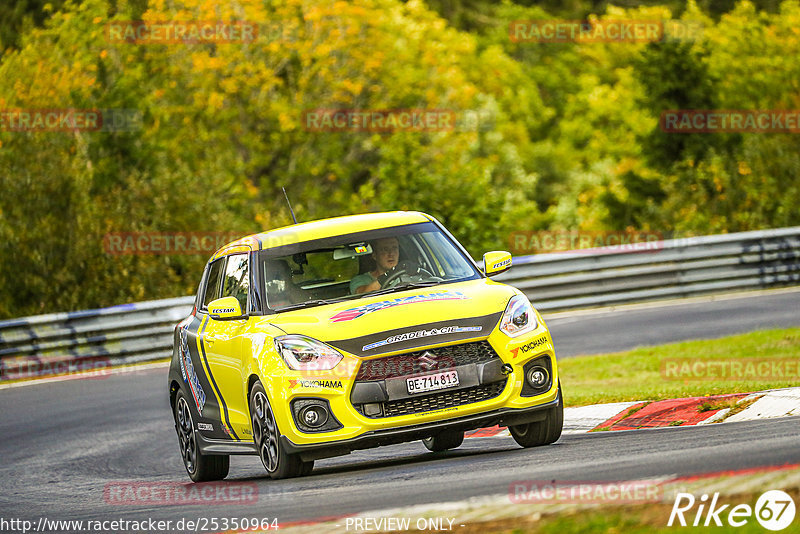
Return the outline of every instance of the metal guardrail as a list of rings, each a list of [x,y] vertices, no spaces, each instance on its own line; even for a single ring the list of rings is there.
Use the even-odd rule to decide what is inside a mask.
[[[520,288],[541,311],[565,310],[700,295],[708,293],[792,285],[800,285],[800,226],[772,230],[661,241],[644,252],[632,252],[621,247],[616,253],[610,248],[515,257],[513,268],[495,279]],[[171,354],[172,334],[175,324],[191,312],[192,296],[123,305],[102,309],[52,314],[0,321],[0,379],[69,372],[79,368],[103,367],[110,364],[131,363],[164,358]]]
[[[653,248],[639,252],[632,252],[621,245],[616,253],[612,247],[514,258],[514,268],[495,278],[521,289],[539,310],[550,311],[605,306],[669,298],[677,298],[720,292],[800,284],[800,226],[770,230],[668,240],[653,243]]]
[[[194,297],[176,298],[128,304],[100,309],[43,315],[0,321],[0,380],[46,375],[70,373],[80,370],[101,370],[111,365],[148,361],[171,356],[172,333],[176,324],[191,312]]]

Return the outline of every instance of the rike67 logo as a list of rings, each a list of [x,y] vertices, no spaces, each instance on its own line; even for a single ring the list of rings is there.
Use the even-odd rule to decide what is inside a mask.
[[[687,493],[678,493],[668,520],[667,526],[705,526],[721,526],[740,527],[745,525],[754,517],[763,528],[773,531],[781,531],[791,525],[795,517],[796,510],[794,501],[790,495],[780,490],[771,490],[762,494],[756,502],[755,507],[745,504],[732,505],[719,503],[719,493],[714,493],[710,501],[708,494],[704,494],[697,500],[694,495]]]

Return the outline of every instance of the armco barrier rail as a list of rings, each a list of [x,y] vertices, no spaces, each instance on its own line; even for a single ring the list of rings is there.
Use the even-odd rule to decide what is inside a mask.
[[[512,269],[496,278],[522,289],[539,309],[544,311],[565,310],[698,295],[709,293],[800,284],[800,227],[662,241],[646,252],[595,250],[516,257]],[[173,326],[191,311],[193,297],[183,297],[117,306],[103,309],[43,315],[0,322],[0,380],[71,371],[76,368],[145,361],[170,356]]]
[[[554,253],[514,258],[513,268],[496,279],[521,289],[539,310],[549,311],[604,306],[669,298],[678,298],[712,293],[800,284],[800,226],[771,230],[667,240],[655,243],[653,248],[640,252],[632,252],[622,247],[615,253],[609,248],[566,253]]]
[[[193,297],[176,298],[123,305],[100,309],[42,315],[4,321],[0,321],[0,380],[44,375],[70,373],[79,370],[102,369],[111,365],[153,360],[171,356],[172,333],[176,324],[191,312]]]

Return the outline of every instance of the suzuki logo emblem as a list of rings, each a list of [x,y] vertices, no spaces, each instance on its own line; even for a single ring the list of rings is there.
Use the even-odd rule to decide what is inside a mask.
[[[428,351],[426,351],[419,359],[419,364],[422,369],[426,370],[430,370],[436,367],[438,363],[436,359],[436,355]]]

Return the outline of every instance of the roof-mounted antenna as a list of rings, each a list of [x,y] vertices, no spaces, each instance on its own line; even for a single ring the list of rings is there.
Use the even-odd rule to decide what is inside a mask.
[[[285,187],[282,186],[282,189],[291,213],[294,224],[297,224],[297,220],[296,218],[290,202],[288,196],[286,192]]]

